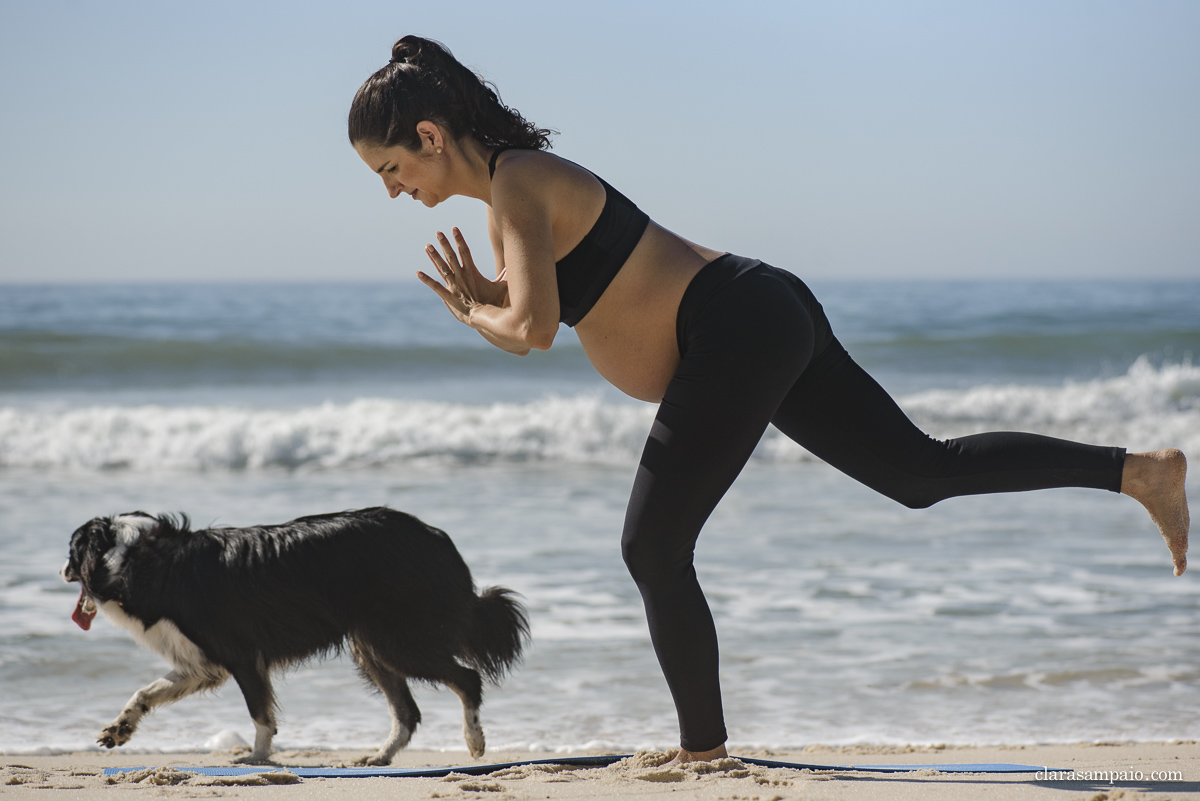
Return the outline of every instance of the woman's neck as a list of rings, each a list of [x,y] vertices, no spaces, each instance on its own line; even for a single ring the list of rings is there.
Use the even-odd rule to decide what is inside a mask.
[[[452,176],[457,189],[455,193],[481,200],[491,206],[491,179],[489,171],[489,159],[494,148],[486,146],[472,136],[465,136],[459,140],[451,141],[450,146],[453,155],[452,166]]]

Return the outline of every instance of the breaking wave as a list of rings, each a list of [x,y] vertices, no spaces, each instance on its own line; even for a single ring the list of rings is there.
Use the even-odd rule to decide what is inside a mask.
[[[152,471],[387,468],[428,463],[551,462],[578,464],[631,464],[638,458],[654,415],[654,406],[603,400],[593,394],[569,397],[549,397],[525,403],[469,404],[371,398],[285,409],[261,409],[232,406],[94,406],[68,409],[0,408],[0,468]],[[1099,444],[1122,445],[1138,451],[1171,445],[1200,454],[1200,368],[1188,362],[1157,367],[1142,357],[1124,375],[1055,386],[1012,384],[981,385],[959,390],[929,390],[897,398],[917,423],[936,436],[953,436],[988,430],[1023,430]],[[772,428],[756,452],[755,459],[771,462],[804,460],[811,457]]]

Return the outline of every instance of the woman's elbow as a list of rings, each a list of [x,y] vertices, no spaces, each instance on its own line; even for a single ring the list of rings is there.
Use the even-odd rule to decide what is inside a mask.
[[[510,341],[532,349],[545,350],[550,348],[558,331],[559,321],[556,307],[552,313],[547,309],[509,310],[504,337]]]
[[[540,350],[548,350],[551,346],[556,336],[558,329],[557,321],[552,325],[538,325],[532,323],[526,326],[526,330],[524,333],[524,342],[532,348]]]

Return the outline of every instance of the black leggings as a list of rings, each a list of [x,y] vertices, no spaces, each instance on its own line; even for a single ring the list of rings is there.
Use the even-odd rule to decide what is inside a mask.
[[[715,748],[726,740],[718,676],[718,645],[713,621],[693,567],[694,546],[702,526],[750,456],[769,423],[821,459],[868,486],[910,508],[924,508],[948,497],[1072,486],[1119,491],[1125,450],[1084,445],[1039,435],[1003,432],[938,441],[920,431],[876,382],[852,360],[834,336],[820,305],[798,277],[754,260],[725,255],[705,266],[688,286],[678,311],[677,330],[681,361],[661,403],[638,468],[626,516],[622,544],[624,559],[642,595],[654,647],[676,705],[683,748],[697,752]]]

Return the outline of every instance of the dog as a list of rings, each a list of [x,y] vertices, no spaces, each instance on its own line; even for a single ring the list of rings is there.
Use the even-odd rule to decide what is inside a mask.
[[[282,525],[192,530],[187,517],[136,512],[93,519],[73,532],[62,579],[82,585],[72,620],[87,631],[98,611],[171,663],[170,673],[136,692],[112,724],[102,730],[97,742],[110,749],[129,742],[144,714],[196,692],[215,689],[232,676],[241,689],[256,730],[253,752],[237,761],[255,764],[267,763],[276,726],[271,671],[348,648],[362,676],[385,696],[393,720],[389,737],[376,753],[359,763],[386,766],[409,741],[422,716],[408,688],[408,679],[444,684],[460,697],[464,712],[464,739],[473,758],[482,756],[486,744],[479,717],[484,679],[496,682],[519,661],[530,634],[526,614],[511,590],[494,586],[477,595],[469,569],[446,533],[404,513],[381,506],[356,511],[303,517]]]

